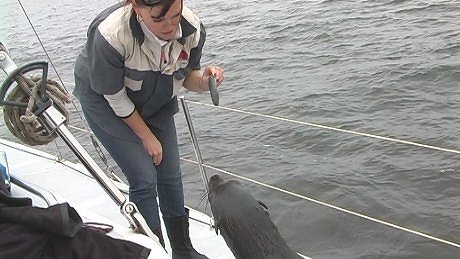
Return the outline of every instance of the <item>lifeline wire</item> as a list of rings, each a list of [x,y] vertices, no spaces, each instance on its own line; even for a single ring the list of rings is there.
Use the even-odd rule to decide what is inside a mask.
[[[209,165],[203,163],[202,165],[207,168],[256,184],[274,190],[305,200],[336,210],[381,224],[403,231],[427,238],[442,243],[460,248],[460,244],[433,236],[422,232],[413,230],[391,223],[349,210],[330,204],[299,194],[274,186],[232,173],[228,171]],[[441,148],[417,143],[373,135],[365,133],[361,133],[353,131],[339,129],[327,126],[316,124],[292,120],[269,115],[260,114],[221,106],[214,106],[203,103],[186,100],[186,102],[223,109],[236,112],[269,118],[278,120],[307,125],[344,132],[381,139],[386,140],[413,145],[454,153],[460,153],[460,151]],[[185,158],[181,158],[181,160],[191,163],[196,164],[198,162]],[[71,126],[70,127],[83,131],[87,131],[86,130]],[[65,165],[62,161],[58,161]]]
[[[460,150],[449,149],[445,148],[428,145],[410,141],[403,140],[387,137],[366,133],[349,130],[342,129],[324,125],[313,123],[294,120],[276,116],[269,115],[253,112],[237,109],[221,106],[216,106],[204,103],[187,100],[187,102],[199,105],[207,106],[220,109],[251,115],[267,118],[288,122],[296,124],[305,125],[313,127],[326,129],[341,132],[373,138],[383,140],[405,144],[410,145],[422,147],[440,151],[448,152],[458,154],[460,154]]]
[[[203,163],[202,166],[240,179],[278,191],[305,200],[324,206],[349,214],[374,222],[381,224],[400,230],[407,232],[430,239],[436,241],[449,245],[460,248],[460,244],[433,236],[428,234],[410,229],[391,223],[381,220],[343,208],[327,203],[299,194],[289,191],[283,189],[278,187],[267,184],[242,176],[238,175],[222,169],[209,165]],[[197,162],[186,158],[180,158],[183,160],[190,163],[198,164]]]
[[[263,183],[243,176],[238,175],[222,169],[202,163],[203,166],[240,179],[247,181],[293,196],[321,205],[371,221],[420,236],[449,245],[460,248],[460,244],[433,236],[422,232],[413,230],[391,223],[349,210],[330,204],[299,194],[285,190],[281,188]],[[424,144],[375,135],[371,134],[348,130],[341,129],[314,123],[300,121],[274,116],[252,112],[221,106],[214,106],[209,104],[187,100],[187,102],[199,105],[207,106],[240,113],[272,119],[292,123],[326,129],[341,132],[362,136],[399,143],[437,150],[451,153],[460,154],[459,150],[448,149]],[[180,158],[183,160],[195,164],[198,162],[185,158]]]
[[[282,188],[277,187],[242,176],[238,175],[222,169],[209,165],[203,163],[202,165],[207,168],[247,181],[251,182],[255,184],[263,186],[270,189],[278,191],[285,194],[297,197],[301,199],[309,201],[327,207],[349,214],[366,219],[370,221],[374,222],[398,229],[407,232],[427,238],[433,240],[456,247],[460,248],[460,244],[450,241],[439,238],[417,231],[413,230],[387,222],[377,219],[349,210],[330,204],[302,195],[282,189]],[[21,150],[28,153],[37,155],[44,158],[55,160],[48,156],[40,155],[24,149]],[[78,172],[81,172],[70,166],[62,160],[55,161],[58,162]],[[181,158],[181,160],[185,161],[190,163],[197,164],[197,162],[186,158]],[[1,143],[7,146],[14,148],[19,148],[6,143]],[[92,177],[85,174],[82,175]]]
[[[381,224],[403,231],[427,238],[436,241],[449,245],[460,248],[460,244],[433,236],[422,232],[413,230],[391,223],[349,210],[302,195],[274,186],[232,173],[228,171],[203,163],[202,165],[207,168],[256,184],[274,190],[305,200],[327,207],[374,222]],[[299,121],[268,115],[220,106],[216,106],[204,103],[187,100],[185,101],[187,102],[199,105],[209,106],[214,108],[218,108],[230,111],[257,116],[294,123],[327,129],[342,132],[363,136],[384,140],[418,146],[436,150],[460,154],[460,151],[456,150],[448,149],[407,141],[385,137],[370,134],[347,130],[340,129],[328,126],[318,124]],[[198,164],[197,162],[186,158],[181,158],[181,160],[194,164]],[[76,129],[84,131],[85,130],[70,126]]]
[[[460,248],[460,244],[432,236],[419,231],[412,230],[398,225],[381,220],[327,203],[302,195],[277,187],[242,176],[230,172],[213,166],[202,163],[204,167],[215,170],[222,173],[259,185],[293,196],[327,207],[371,221],[420,236],[446,244]],[[379,136],[366,133],[340,129],[328,126],[318,124],[299,121],[268,115],[220,106],[216,106],[204,103],[187,100],[185,101],[187,102],[199,105],[209,106],[214,108],[218,108],[230,111],[257,116],[293,123],[327,129],[342,132],[363,136],[400,143],[422,147],[442,151],[460,154],[460,151],[422,144],[414,142]],[[185,158],[181,158],[181,160],[191,163],[198,164],[198,162]]]

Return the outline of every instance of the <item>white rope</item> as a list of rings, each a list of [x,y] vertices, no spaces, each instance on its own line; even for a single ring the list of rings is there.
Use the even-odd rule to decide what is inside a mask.
[[[68,127],[78,131],[90,134],[92,134],[92,132],[88,129],[85,128],[85,129],[80,128],[76,126],[70,125],[68,125]]]
[[[430,239],[436,241],[449,245],[460,248],[460,244],[433,236],[419,231],[414,230],[381,220],[362,214],[327,203],[299,194],[290,191],[255,180],[250,178],[235,174],[225,170],[206,164],[201,164],[205,167],[240,179],[277,191],[305,200],[327,207],[349,214],[368,220],[374,222],[388,226],[393,228],[407,232]],[[181,160],[194,164],[198,164],[198,162],[185,158],[181,158]]]
[[[187,100],[187,102],[199,105],[207,106],[234,112],[251,115],[282,121],[292,123],[331,130],[341,132],[362,136],[383,140],[405,144],[410,145],[441,151],[453,153],[460,154],[460,150],[449,149],[430,145],[423,144],[415,142],[403,140],[387,137],[366,133],[332,127],[314,123],[299,121],[285,118],[276,116],[269,115],[253,112],[237,109],[221,106],[216,106],[209,104]]]

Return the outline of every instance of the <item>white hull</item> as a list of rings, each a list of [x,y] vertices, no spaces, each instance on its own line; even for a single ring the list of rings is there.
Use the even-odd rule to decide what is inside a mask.
[[[65,161],[58,161],[57,157],[16,143],[0,139],[0,150],[6,153],[11,174],[38,188],[46,195],[50,197],[55,197],[58,203],[67,202],[78,211],[84,222],[98,222],[114,226],[114,230],[109,235],[113,237],[125,239],[133,241],[151,249],[150,258],[170,258],[170,248],[166,237],[165,240],[168,253],[156,242],[144,235],[138,234],[131,230],[128,222],[121,214],[119,208],[85,169],[83,165]],[[216,235],[215,229],[210,226],[211,218],[205,214],[190,208],[190,235],[195,248],[210,258],[225,259],[234,257],[221,236]],[[26,196],[32,198],[35,206],[44,207],[48,206],[44,199],[12,184],[12,196],[21,197]]]

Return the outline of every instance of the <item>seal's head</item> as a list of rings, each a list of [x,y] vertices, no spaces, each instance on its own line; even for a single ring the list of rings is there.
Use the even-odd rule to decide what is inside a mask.
[[[211,194],[215,188],[224,183],[224,181],[220,176],[216,174],[217,175],[213,175],[209,180],[208,185],[210,192]]]

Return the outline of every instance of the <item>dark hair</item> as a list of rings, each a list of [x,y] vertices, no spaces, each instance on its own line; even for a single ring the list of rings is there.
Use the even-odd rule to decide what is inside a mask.
[[[136,4],[142,7],[147,7],[162,6],[162,11],[161,9],[160,17],[165,16],[171,6],[176,0],[158,0],[158,2],[151,4],[143,0],[126,0],[125,4],[129,4],[133,1],[135,1]]]

